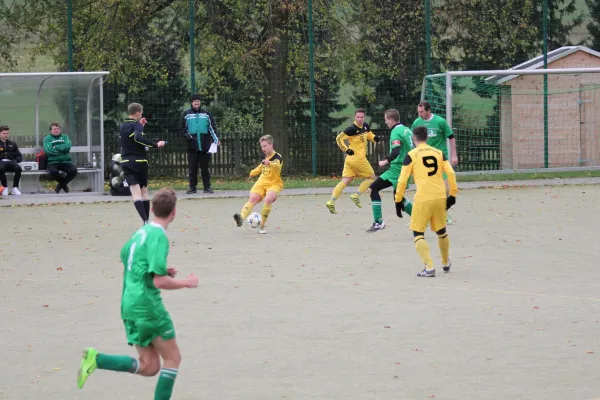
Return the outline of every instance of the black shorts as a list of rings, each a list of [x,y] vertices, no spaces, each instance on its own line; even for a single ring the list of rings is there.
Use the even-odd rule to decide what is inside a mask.
[[[148,165],[147,161],[139,161],[131,160],[126,162],[122,162],[121,164],[124,174],[125,179],[129,186],[138,185],[141,187],[148,187]]]

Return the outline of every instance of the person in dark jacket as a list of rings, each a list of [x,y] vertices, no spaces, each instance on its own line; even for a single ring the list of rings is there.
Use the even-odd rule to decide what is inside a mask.
[[[197,193],[198,168],[200,168],[204,189],[204,193],[213,193],[210,182],[210,174],[209,170],[210,156],[209,150],[212,144],[219,144],[218,132],[213,118],[210,113],[201,107],[200,95],[195,94],[190,97],[191,108],[184,111],[181,116],[180,128],[180,132],[188,143],[189,187],[187,194]]]
[[[9,130],[9,127],[5,125],[0,126],[0,195],[4,196],[8,196],[8,185],[5,172],[14,172],[12,195],[22,195],[19,189],[19,185],[22,169],[19,163],[22,162],[22,155],[15,142],[8,140]]]

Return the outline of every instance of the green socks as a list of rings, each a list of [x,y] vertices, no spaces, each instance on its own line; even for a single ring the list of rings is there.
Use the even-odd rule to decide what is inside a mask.
[[[177,369],[166,368],[162,368],[160,372],[159,378],[156,387],[155,391],[154,400],[169,400],[172,394],[175,381],[178,373]]]
[[[99,353],[96,360],[98,369],[110,370],[114,371],[123,372],[127,372],[136,373],[139,367],[139,363],[137,359],[124,355],[110,355]]]
[[[382,220],[382,203],[379,199],[379,201],[375,200],[372,200],[372,212],[374,220],[374,222],[380,223]]]

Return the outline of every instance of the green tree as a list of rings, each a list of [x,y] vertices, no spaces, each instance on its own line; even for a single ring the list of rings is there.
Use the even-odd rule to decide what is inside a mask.
[[[590,44],[592,48],[596,50],[600,50],[600,0],[586,0],[586,3],[589,9],[590,15],[590,21],[587,25],[587,29],[591,36],[590,40]]]

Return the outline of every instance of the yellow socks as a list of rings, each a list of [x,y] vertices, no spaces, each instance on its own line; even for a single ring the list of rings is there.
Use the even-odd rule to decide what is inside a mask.
[[[441,255],[443,265],[448,265],[449,261],[449,253],[450,243],[448,235],[446,232],[438,236],[438,243]]]
[[[341,194],[346,186],[347,185],[343,182],[339,182],[334,189],[332,194],[331,199],[335,201]]]
[[[370,186],[373,182],[375,180],[370,179],[366,179],[368,180],[365,180],[360,184],[358,188],[357,193],[361,194],[367,191]]]
[[[416,249],[424,264],[426,270],[433,270],[432,263],[432,259],[431,259],[429,247],[424,237],[422,235],[414,237],[414,241]]]
[[[262,212],[261,210],[262,221],[261,226],[264,227],[271,211],[271,206],[269,205],[263,205]]]
[[[241,213],[242,220],[245,220],[251,212],[254,206],[254,204],[250,202],[248,202],[243,205],[240,215]]]

